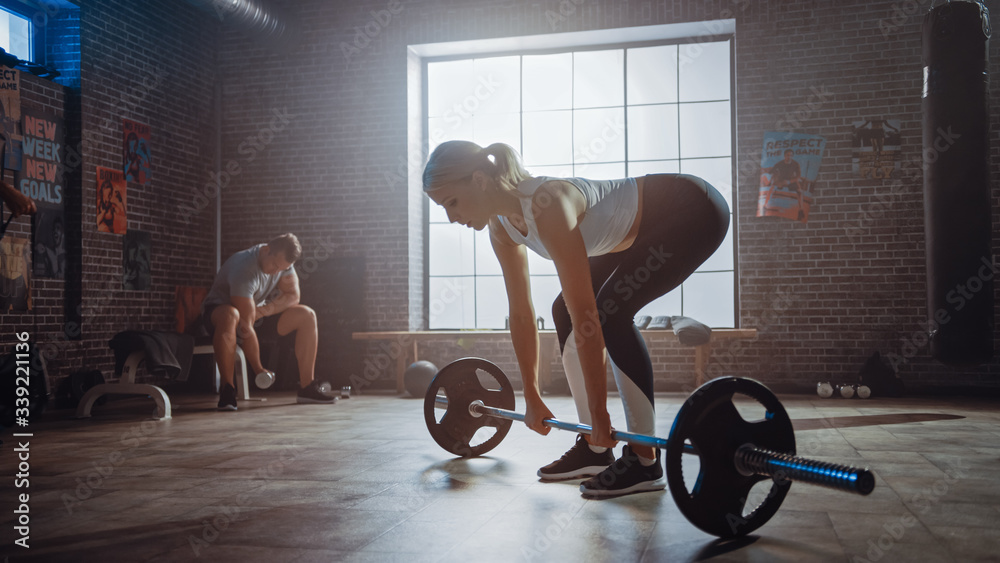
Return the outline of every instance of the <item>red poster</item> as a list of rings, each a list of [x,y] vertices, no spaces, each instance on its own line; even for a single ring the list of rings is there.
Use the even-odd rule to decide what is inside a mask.
[[[101,167],[97,167],[97,223],[98,231],[119,234],[125,234],[127,225],[126,216],[126,181],[123,171]]]

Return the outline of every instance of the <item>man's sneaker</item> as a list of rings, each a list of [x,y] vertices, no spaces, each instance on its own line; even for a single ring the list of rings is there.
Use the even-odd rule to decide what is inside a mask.
[[[632,493],[661,490],[665,488],[665,482],[661,461],[657,450],[657,461],[650,466],[643,466],[637,455],[633,453],[629,445],[624,445],[622,456],[597,475],[581,483],[580,490],[584,495],[600,497],[618,496]]]
[[[602,453],[596,453],[591,450],[582,434],[577,436],[576,444],[559,459],[539,469],[537,473],[540,478],[547,481],[576,479],[596,475],[610,465],[614,460],[613,450],[609,449]]]
[[[333,404],[337,402],[338,397],[325,394],[320,390],[319,383],[314,380],[308,384],[305,388],[299,389],[297,397],[297,403],[302,404]]]
[[[227,383],[223,385],[222,389],[220,391],[218,406],[218,410],[223,411],[237,411],[237,395],[236,388],[232,385]]]

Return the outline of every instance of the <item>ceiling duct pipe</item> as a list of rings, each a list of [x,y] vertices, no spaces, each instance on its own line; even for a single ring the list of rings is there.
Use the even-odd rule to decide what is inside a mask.
[[[260,34],[265,37],[277,39],[282,37],[286,30],[286,23],[265,0],[186,0],[191,4],[215,14],[224,23],[232,23],[241,27],[246,31]]]

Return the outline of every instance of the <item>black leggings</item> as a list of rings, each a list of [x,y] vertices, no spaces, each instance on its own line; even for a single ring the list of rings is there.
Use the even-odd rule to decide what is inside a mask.
[[[639,310],[650,302],[676,288],[716,251],[727,233],[730,221],[729,207],[721,194],[712,186],[698,177],[681,174],[659,174],[644,177],[643,206],[638,234],[632,245],[626,250],[589,258],[590,271],[606,347],[611,360],[653,402],[653,373],[648,351],[633,319]],[[561,350],[565,349],[567,339],[572,331],[572,323],[561,292],[553,304],[552,311]]]

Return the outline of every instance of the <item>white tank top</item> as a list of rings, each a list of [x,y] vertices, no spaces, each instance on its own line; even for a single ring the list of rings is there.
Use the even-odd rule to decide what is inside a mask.
[[[638,209],[638,187],[635,178],[612,180],[590,180],[582,178],[564,178],[534,177],[523,181],[517,185],[518,191],[527,196],[521,199],[522,210],[528,230],[526,237],[503,216],[498,217],[500,222],[515,243],[523,244],[544,258],[551,259],[550,254],[539,239],[538,232],[531,210],[532,196],[541,184],[551,180],[564,180],[578,188],[585,197],[586,207],[583,220],[578,224],[589,256],[598,256],[610,252],[624,240],[633,225]]]

